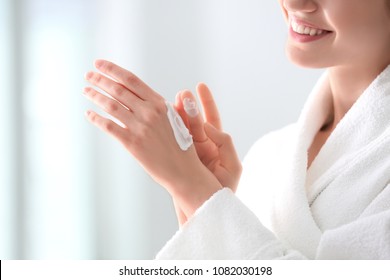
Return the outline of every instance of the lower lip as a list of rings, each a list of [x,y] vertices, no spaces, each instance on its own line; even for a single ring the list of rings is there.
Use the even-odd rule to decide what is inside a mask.
[[[310,36],[310,35],[301,34],[294,32],[292,28],[290,25],[289,32],[291,37],[296,41],[300,43],[307,43],[319,40],[325,37],[331,33],[332,32],[325,31],[323,34],[319,35]]]

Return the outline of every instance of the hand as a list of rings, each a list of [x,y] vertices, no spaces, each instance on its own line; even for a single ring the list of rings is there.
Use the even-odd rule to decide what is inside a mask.
[[[167,115],[167,110],[164,98],[158,94],[132,73],[110,62],[98,59],[95,63],[96,68],[104,74],[93,72],[88,72],[85,77],[90,83],[106,92],[109,96],[104,95],[90,87],[84,89],[85,95],[92,101],[120,122],[121,126],[113,121],[103,117],[92,111],[87,111],[87,117],[89,121],[119,141],[139,162],[149,174],[169,192],[187,218],[214,193],[222,187],[214,175],[207,170],[199,159],[193,146],[186,151],[182,151],[175,140]]]
[[[198,156],[202,162],[217,178],[222,185],[236,191],[242,170],[241,163],[234,147],[233,142],[230,136],[222,131],[222,125],[217,107],[210,90],[205,84],[201,83],[197,86],[197,93],[201,102],[205,115],[206,122],[205,123],[197,107],[195,98],[189,90],[183,91],[178,94],[176,100],[176,109],[184,120],[192,135]]]

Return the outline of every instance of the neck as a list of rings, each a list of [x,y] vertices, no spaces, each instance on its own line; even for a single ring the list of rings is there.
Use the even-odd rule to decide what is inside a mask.
[[[336,66],[329,69],[329,82],[333,100],[333,116],[328,117],[332,120],[332,125],[333,129],[349,110],[364,91],[379,74],[384,70],[387,65],[383,66],[374,65],[374,66],[365,65],[361,67],[353,66]]]

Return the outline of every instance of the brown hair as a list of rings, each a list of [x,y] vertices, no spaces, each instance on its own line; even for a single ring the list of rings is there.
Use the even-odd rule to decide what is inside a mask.
[[[388,10],[390,16],[390,0],[385,0],[385,5],[387,6],[387,10]]]

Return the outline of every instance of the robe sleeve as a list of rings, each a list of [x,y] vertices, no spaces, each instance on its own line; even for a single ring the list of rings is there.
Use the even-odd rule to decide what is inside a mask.
[[[230,189],[225,188],[215,194],[198,209],[194,215],[173,237],[158,254],[156,259],[265,259],[307,259],[302,253],[289,247],[281,241],[277,239],[273,233],[263,226],[255,214],[248,209],[233,193]],[[363,218],[341,227],[324,232],[317,249],[316,259],[390,259],[390,209],[379,213]]]
[[[296,251],[290,250],[281,242],[277,240],[273,234],[261,224],[259,220],[233,193],[229,188],[225,188],[215,194],[198,209],[194,215],[172,238],[157,255],[156,259],[279,259],[283,258],[300,259],[306,259],[303,255]]]

